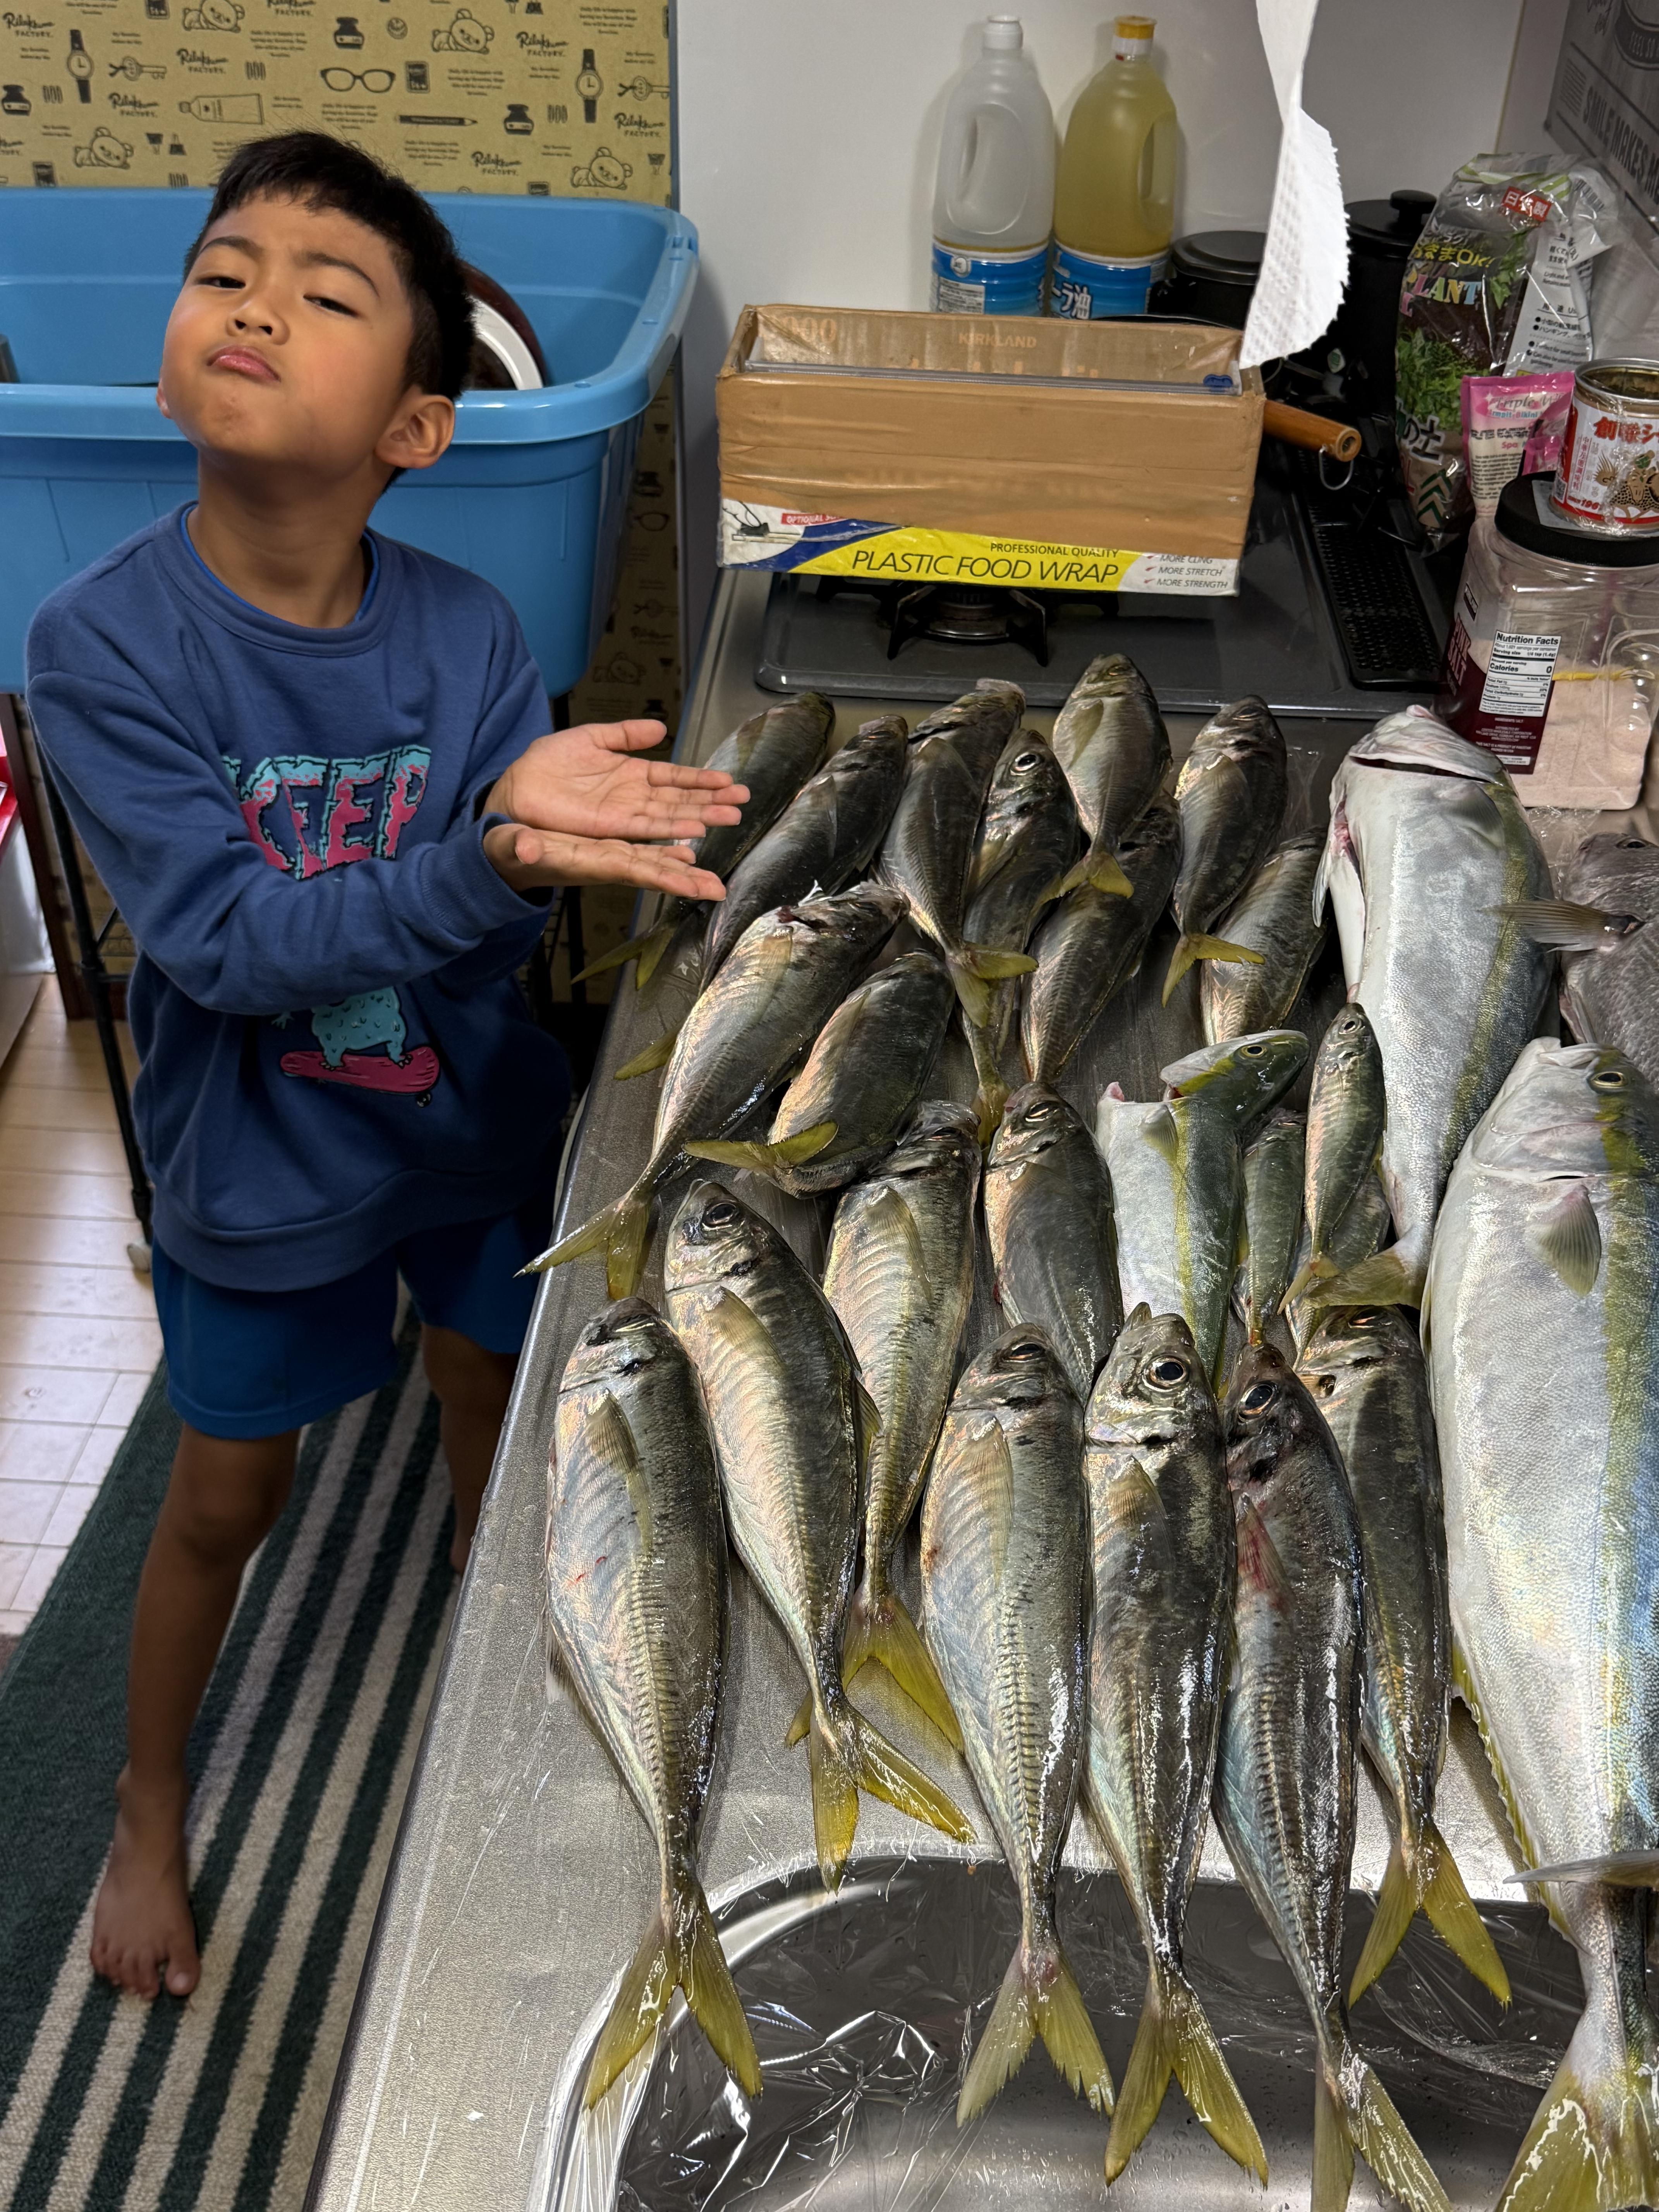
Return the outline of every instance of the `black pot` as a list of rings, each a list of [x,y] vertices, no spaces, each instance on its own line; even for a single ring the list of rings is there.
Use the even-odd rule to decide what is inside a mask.
[[[1243,330],[1260,270],[1266,237],[1256,231],[1217,231],[1191,235],[1173,242],[1165,273],[1149,297],[1148,313],[1154,316],[1184,317]]]
[[[1341,354],[1344,396],[1352,411],[1393,420],[1395,397],[1395,351],[1399,300],[1407,261],[1434,204],[1432,193],[1402,188],[1385,200],[1360,201],[1347,205],[1351,248],[1348,284],[1329,335],[1331,344]]]

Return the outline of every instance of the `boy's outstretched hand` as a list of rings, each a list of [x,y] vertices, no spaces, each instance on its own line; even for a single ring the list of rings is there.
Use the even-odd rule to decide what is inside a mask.
[[[721,771],[637,757],[663,742],[665,726],[655,720],[631,720],[615,724],[588,724],[540,737],[497,779],[483,810],[506,815],[515,823],[582,841],[699,839],[708,828],[738,823],[749,790]],[[614,864],[601,873],[561,877],[559,880],[629,882],[668,887],[659,875],[625,872]],[[699,898],[717,895],[703,888],[686,894]]]
[[[599,839],[533,829],[519,823],[497,823],[484,833],[484,853],[502,878],[518,891],[594,884],[629,884],[698,901],[723,900],[726,890],[719,877],[697,867],[689,845],[635,842],[619,838]]]

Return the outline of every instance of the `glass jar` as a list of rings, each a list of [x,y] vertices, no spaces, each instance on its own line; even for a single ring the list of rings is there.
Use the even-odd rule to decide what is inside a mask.
[[[1659,695],[1659,541],[1645,537],[1614,540],[1566,523],[1549,505],[1553,476],[1534,473],[1505,486],[1493,516],[1472,529],[1436,709],[1462,735],[1494,754],[1510,771],[1523,804],[1534,807],[1625,809],[1637,804]]]

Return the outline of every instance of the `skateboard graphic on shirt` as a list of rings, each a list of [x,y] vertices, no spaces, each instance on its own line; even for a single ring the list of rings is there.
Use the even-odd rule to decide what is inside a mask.
[[[284,1053],[278,1062],[283,1074],[298,1079],[343,1084],[393,1095],[412,1096],[425,1105],[441,1072],[437,1054],[428,1044],[408,1049],[404,1021],[396,989],[386,988],[362,994],[337,1004],[310,1008],[310,1022],[321,1049]],[[386,1055],[358,1048],[378,1046],[386,1047]]]

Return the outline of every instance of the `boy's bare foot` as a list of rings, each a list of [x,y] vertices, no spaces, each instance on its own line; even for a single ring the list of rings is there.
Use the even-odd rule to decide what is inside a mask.
[[[187,1866],[183,1824],[187,1793],[183,1790],[164,1797],[148,1797],[134,1786],[125,1769],[117,1784],[118,1811],[110,1857],[95,1904],[90,1955],[94,1970],[120,1988],[151,1999],[161,1991],[184,1998],[196,1987],[201,1971],[186,1883]]]

